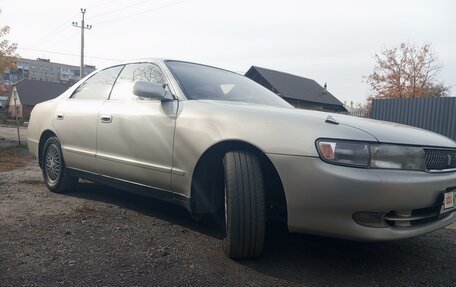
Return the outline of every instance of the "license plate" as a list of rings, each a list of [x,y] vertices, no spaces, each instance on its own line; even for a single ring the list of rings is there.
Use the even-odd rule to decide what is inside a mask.
[[[444,192],[444,201],[443,203],[444,209],[449,209],[454,207],[455,205],[455,193],[454,191]]]

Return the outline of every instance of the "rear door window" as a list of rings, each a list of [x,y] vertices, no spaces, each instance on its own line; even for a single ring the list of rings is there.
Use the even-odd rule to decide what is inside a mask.
[[[117,77],[124,66],[116,66],[109,68],[105,69],[97,73],[88,79],[79,86],[72,94],[71,99],[99,100],[107,100],[110,94],[113,85]]]

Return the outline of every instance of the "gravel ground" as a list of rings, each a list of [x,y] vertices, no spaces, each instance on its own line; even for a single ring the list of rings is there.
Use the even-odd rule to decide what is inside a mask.
[[[195,223],[185,210],[159,201],[148,199],[87,182],[80,183],[74,192],[64,195],[49,193],[41,181],[41,173],[35,160],[29,160],[25,166],[0,173],[0,286],[32,285],[37,286],[109,286],[113,285],[142,286],[369,286],[456,286],[456,224],[430,234],[407,240],[384,243],[364,243],[310,236],[289,234],[277,227],[269,228],[264,255],[258,260],[233,261],[225,257],[221,251],[219,234],[214,223]],[[0,138],[4,135],[0,127]]]

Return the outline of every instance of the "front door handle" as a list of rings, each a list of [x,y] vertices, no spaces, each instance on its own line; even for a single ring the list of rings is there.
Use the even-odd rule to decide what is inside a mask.
[[[112,121],[112,116],[110,115],[102,115],[100,119],[102,123],[111,123]]]

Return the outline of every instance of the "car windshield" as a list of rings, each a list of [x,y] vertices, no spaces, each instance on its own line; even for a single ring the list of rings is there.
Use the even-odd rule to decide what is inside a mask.
[[[224,70],[212,67],[191,63],[176,61],[166,61],[167,65],[180,85],[188,99],[195,100],[205,100],[203,99],[213,100],[232,101],[259,104],[280,107],[284,107],[291,108],[292,106],[275,94],[262,86],[244,76]]]

